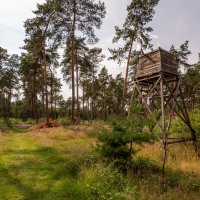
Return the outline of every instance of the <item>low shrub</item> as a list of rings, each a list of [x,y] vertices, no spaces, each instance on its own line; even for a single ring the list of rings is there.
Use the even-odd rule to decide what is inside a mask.
[[[128,165],[129,165],[133,155],[137,152],[134,144],[140,144],[152,142],[157,139],[153,133],[149,133],[143,132],[144,126],[148,124],[148,120],[142,115],[143,109],[141,105],[137,102],[133,102],[132,107],[131,105],[129,117],[124,117],[116,116],[109,119],[110,124],[112,128],[111,132],[105,129],[104,129],[98,137],[99,142],[97,146],[97,151],[103,156],[108,159],[108,161],[114,162],[119,167],[124,170],[126,170]]]
[[[1,123],[3,124],[0,124],[0,132],[6,132],[10,129],[9,128],[5,123]]]
[[[71,120],[67,117],[63,118],[62,118],[59,120],[62,126],[66,127],[70,125],[71,124]]]
[[[150,160],[147,158],[138,157],[138,158],[133,160],[131,164],[131,170],[132,170],[131,172],[144,176],[147,174],[154,173],[152,174],[159,173],[161,172],[161,169],[158,164],[154,161]]]
[[[179,185],[180,183],[180,175],[177,175],[173,173],[171,174],[167,174],[169,175],[165,177],[165,186],[172,188],[176,188],[177,187],[181,185]]]
[[[25,124],[32,124],[32,125],[36,123],[37,122],[33,119],[29,118],[27,119],[29,120],[25,121]]]
[[[192,111],[189,114],[192,125],[192,126],[195,130],[198,137],[199,136],[200,138],[200,110],[196,109]],[[178,133],[187,133],[189,132],[189,128],[186,125],[180,118],[176,118],[175,122],[172,125],[173,132],[174,131]]]
[[[196,109],[194,110],[189,113],[190,119],[192,126],[195,131],[198,141],[198,145],[200,149],[200,110],[198,109]],[[179,118],[177,118],[172,125],[172,130],[173,134],[174,132],[181,135],[183,137],[190,137],[190,131],[187,125]]]
[[[17,125],[22,124],[24,123],[19,119],[15,118],[9,118],[5,120],[5,124],[10,128],[14,127],[13,126],[13,125]]]
[[[110,199],[116,200],[121,199],[119,200],[127,199],[127,194],[129,191],[134,189],[134,186],[130,184],[129,180],[124,177],[118,170],[111,165],[105,166],[101,164],[97,164],[99,165],[96,165],[91,168],[83,170],[82,171],[80,175],[80,179],[79,184],[80,184],[85,187],[86,195],[88,200],[98,199],[105,200],[112,200]]]
[[[0,124],[4,124],[4,119],[2,118],[0,118]]]

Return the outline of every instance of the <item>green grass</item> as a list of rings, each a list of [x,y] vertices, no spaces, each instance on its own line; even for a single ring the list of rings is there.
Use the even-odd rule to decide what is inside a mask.
[[[162,177],[159,162],[161,151],[150,145],[140,152],[140,157],[136,158],[133,170],[127,175],[120,173],[112,166],[106,164],[102,160],[96,153],[93,146],[95,145],[95,131],[90,127],[84,125],[77,128],[73,127],[66,130],[61,128],[47,129],[45,133],[41,130],[32,131],[16,129],[9,133],[0,134],[0,200],[110,200],[152,200],[156,199],[165,200],[180,200],[178,199],[198,200],[200,196],[200,176],[198,162],[189,160],[186,164],[185,156],[183,153],[174,161],[169,155],[167,172],[164,181]],[[178,147],[172,151],[176,153],[180,152],[183,147]],[[180,164],[187,167],[178,168]],[[190,154],[192,158],[195,155]],[[187,170],[192,168],[193,171]],[[97,125],[95,124],[95,130]]]
[[[67,158],[67,153],[60,152],[53,148],[47,147],[43,147],[39,145],[34,141],[30,139],[28,135],[19,133],[13,133],[8,135],[9,139],[8,143],[4,145],[2,153],[1,151],[0,168],[0,175],[1,179],[0,188],[0,199],[45,199],[64,199],[65,197],[68,199],[82,199],[79,189],[76,183],[76,179],[78,171],[78,166]]]

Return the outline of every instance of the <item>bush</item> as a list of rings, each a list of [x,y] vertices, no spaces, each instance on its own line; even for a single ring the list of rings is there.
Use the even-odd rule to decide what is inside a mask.
[[[200,141],[200,110],[196,109],[194,110],[189,114],[192,126],[193,127],[195,131],[197,136],[199,139]],[[190,135],[190,131],[186,124],[179,118],[178,117],[172,125],[172,131],[183,135],[184,136],[188,135],[189,133]]]
[[[6,119],[0,118],[0,127],[3,132],[7,130],[8,130],[8,129],[13,127],[13,125],[20,124],[24,123],[19,119],[15,118],[8,118]]]
[[[119,200],[127,199],[127,193],[131,190],[133,190],[134,186],[130,184],[128,179],[125,177],[115,168],[112,165],[106,166],[99,164],[88,169],[88,168],[82,171],[79,184],[80,184],[85,187],[86,187],[86,195],[88,200],[98,199],[105,200],[114,199],[116,200],[121,199]]]
[[[0,118],[0,124],[4,124],[4,119],[2,118]]]
[[[13,125],[16,124],[22,124],[22,121],[20,119],[14,118],[10,118],[7,120],[11,121],[9,123]]]
[[[71,123],[70,119],[67,117],[63,118],[61,118],[60,121],[61,125],[65,127],[70,125]]]
[[[124,131],[120,131],[114,130],[111,132],[105,130],[98,136],[98,140],[101,142],[98,146],[98,150],[103,156],[113,160],[120,159],[122,159],[127,160],[129,156],[129,149],[128,149],[126,141],[125,142],[123,138],[124,136]]]
[[[2,123],[3,124],[10,128],[14,127],[12,126],[16,124],[20,124],[23,122],[19,119],[15,118],[7,118],[9,119],[4,119]]]
[[[98,137],[99,142],[100,142],[97,147],[97,149],[100,153],[102,155],[112,162],[114,161],[119,167],[126,168],[126,166],[132,158],[132,155],[137,152],[136,151],[133,145],[136,144],[142,144],[142,143],[154,141],[156,138],[154,134],[152,133],[144,133],[143,130],[144,126],[147,124],[148,120],[147,120],[141,115],[142,109],[142,108],[139,104],[134,102],[131,107],[129,117],[112,117],[109,121],[113,129],[110,131],[104,130]]]
[[[148,175],[152,173],[157,173],[161,172],[161,168],[159,167],[155,161],[150,160],[146,158],[138,157],[137,159],[133,160],[132,164],[131,165],[132,172],[136,173],[140,175],[145,176],[148,174]]]
[[[36,123],[36,121],[30,118],[28,118],[28,120],[24,123],[28,124],[32,124],[32,125]]]

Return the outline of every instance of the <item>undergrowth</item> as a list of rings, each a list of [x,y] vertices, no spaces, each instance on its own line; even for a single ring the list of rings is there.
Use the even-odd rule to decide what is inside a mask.
[[[190,156],[186,156],[187,152],[185,153],[184,146],[176,146],[173,152],[180,155],[177,159],[173,155],[169,155],[168,165],[164,179],[161,172],[161,166],[159,160],[159,155],[163,152],[157,147],[149,144],[140,149],[139,154],[132,159],[132,166],[125,174],[117,169],[113,162],[109,164],[96,152],[93,146],[96,141],[95,136],[95,131],[84,126],[80,126],[78,130],[70,129],[55,128],[45,132],[17,133],[0,134],[1,143],[0,150],[0,199],[5,199],[14,200],[18,199],[39,200],[60,200],[64,199],[71,200],[105,200],[109,199],[116,200],[168,200],[191,199],[198,200],[200,192],[200,181],[199,166],[197,161],[193,162],[194,156],[190,151]],[[175,166],[184,166],[183,163],[193,169],[193,171],[188,170],[188,168],[179,168]],[[90,132],[89,136],[86,134]]]

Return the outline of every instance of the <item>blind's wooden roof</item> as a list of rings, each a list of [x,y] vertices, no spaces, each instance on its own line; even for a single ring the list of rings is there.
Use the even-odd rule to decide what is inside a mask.
[[[148,53],[141,55],[139,59],[139,62],[136,74],[136,78],[140,78],[149,76],[160,73],[167,73],[175,75],[178,75],[178,63],[174,56],[169,52],[163,49],[159,48]]]

